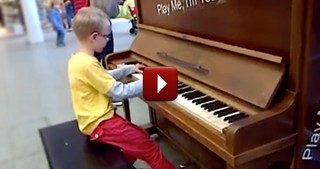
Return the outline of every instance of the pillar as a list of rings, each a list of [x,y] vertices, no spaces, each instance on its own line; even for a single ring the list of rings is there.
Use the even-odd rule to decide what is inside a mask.
[[[25,23],[26,28],[27,30],[28,40],[31,44],[43,42],[44,41],[44,37],[43,32],[41,26],[38,10],[36,2],[36,0],[20,0],[22,8],[23,15]]]

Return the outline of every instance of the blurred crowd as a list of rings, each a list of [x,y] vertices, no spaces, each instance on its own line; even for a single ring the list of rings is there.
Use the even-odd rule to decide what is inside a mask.
[[[58,0],[50,0],[52,1],[47,1],[45,5],[47,13],[47,16],[50,22],[54,22],[56,21],[51,19],[57,19],[51,17],[59,17],[57,16],[52,16],[55,15],[55,12],[58,12],[62,22],[64,28],[71,32],[72,28],[72,19],[74,15],[74,5],[72,1],[70,0],[62,0],[64,1]],[[54,23],[52,24],[56,24],[58,23]],[[54,25],[54,27],[56,26],[58,25]]]

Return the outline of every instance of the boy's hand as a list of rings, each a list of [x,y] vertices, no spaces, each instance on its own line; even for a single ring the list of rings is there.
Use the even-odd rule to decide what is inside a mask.
[[[143,70],[146,66],[142,64],[139,64],[139,63],[135,65],[135,70],[134,68],[135,72],[136,73],[143,73]]]

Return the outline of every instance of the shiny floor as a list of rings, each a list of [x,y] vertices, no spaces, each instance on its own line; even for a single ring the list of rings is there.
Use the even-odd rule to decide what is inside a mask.
[[[72,32],[66,34],[66,42],[67,46],[63,48],[57,48],[55,45],[55,32],[45,32],[45,43],[30,45],[26,42],[26,36],[14,37],[0,40],[0,70],[1,74],[0,79],[0,115],[1,119],[0,124],[0,169],[48,169],[49,167],[41,142],[37,129],[44,127],[60,123],[75,119],[71,105],[66,71],[68,58],[77,48],[76,40]],[[115,51],[127,50],[135,37],[128,33],[131,24],[127,21],[121,20],[114,20],[113,28],[115,39]],[[131,100],[132,121],[137,124],[142,124],[148,122],[147,105],[138,99]],[[175,151],[163,142],[159,141],[159,143],[170,160],[177,164],[182,161],[182,157],[177,156]],[[134,165],[138,168],[149,168],[147,165],[140,161]]]

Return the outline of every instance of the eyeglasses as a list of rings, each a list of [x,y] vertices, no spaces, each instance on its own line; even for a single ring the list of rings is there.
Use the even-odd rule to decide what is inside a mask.
[[[93,31],[95,32],[91,32],[93,33],[91,34],[96,33],[100,36],[101,36],[107,40],[109,40],[111,36],[110,34],[105,35],[107,34],[102,34],[96,31]]]
[[[100,33],[98,34],[108,40],[109,40],[111,35],[109,34],[107,35],[101,34]]]

